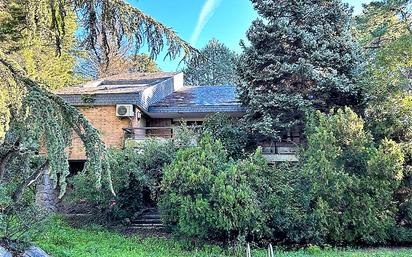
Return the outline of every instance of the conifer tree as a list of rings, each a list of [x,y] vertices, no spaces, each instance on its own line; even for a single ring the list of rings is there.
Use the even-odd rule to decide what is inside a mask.
[[[223,85],[234,85],[236,82],[236,64],[237,66],[238,55],[216,39],[213,39],[208,42],[206,46],[199,51],[203,58],[195,58],[189,61],[186,68],[183,70],[186,84],[192,86],[199,86],[210,85],[214,86]]]
[[[244,50],[238,71],[243,83],[239,87],[240,100],[248,107],[245,119],[250,121],[252,129],[263,134],[276,137],[280,132],[295,126],[301,125],[305,112],[315,109],[325,111],[331,108],[341,106],[348,106],[357,107],[361,101],[360,97],[361,92],[354,81],[360,58],[359,49],[352,38],[350,27],[352,10],[339,0],[326,0],[276,1],[252,0],[254,7],[261,17],[253,22],[247,33],[247,38],[251,45],[241,42]]]

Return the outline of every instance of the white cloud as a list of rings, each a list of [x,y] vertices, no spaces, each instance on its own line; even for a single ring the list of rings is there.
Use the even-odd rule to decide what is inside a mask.
[[[190,40],[192,45],[195,46],[199,37],[205,26],[213,15],[217,7],[218,7],[222,0],[206,0],[199,15],[196,26],[191,36],[191,40]]]

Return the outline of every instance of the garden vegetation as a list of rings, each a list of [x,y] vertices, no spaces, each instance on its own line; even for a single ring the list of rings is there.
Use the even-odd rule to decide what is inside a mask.
[[[251,0],[260,16],[247,31],[248,44],[244,44],[239,63],[235,54],[216,41],[212,41],[203,51],[211,56],[228,56],[226,67],[230,76],[224,81],[237,82],[241,101],[247,108],[247,115],[241,120],[230,119],[221,113],[208,117],[198,134],[183,126],[174,140],[148,140],[138,149],[106,149],[98,133],[80,112],[49,91],[57,85],[65,85],[80,78],[71,75],[77,60],[68,51],[75,50],[74,31],[78,28],[85,32],[81,42],[86,52],[94,52],[99,68],[110,64],[111,47],[119,49],[124,39],[137,49],[145,43],[154,57],[166,46],[168,55],[173,58],[183,52],[184,58],[195,62],[191,57],[196,51],[172,31],[135,8],[119,0],[67,1],[2,0],[0,4],[2,25],[0,31],[0,73],[3,78],[0,90],[0,234],[2,245],[9,245],[30,229],[31,223],[41,219],[33,203],[33,187],[42,175],[48,174],[62,198],[66,192],[68,179],[73,187],[66,195],[74,203],[87,201],[102,214],[101,219],[114,222],[132,218],[151,206],[157,206],[169,231],[184,238],[219,241],[224,243],[269,242],[285,245],[403,245],[412,243],[412,123],[412,96],[410,91],[412,74],[412,38],[410,0],[372,1],[356,19],[352,20],[350,7],[338,0],[271,1]],[[74,230],[62,223],[36,240],[38,244],[58,256],[67,256],[66,251],[77,256],[91,256],[83,252],[85,235],[98,242],[111,234],[104,230]],[[264,137],[277,141],[285,131],[301,130],[304,141],[298,152],[299,162],[268,164],[253,138]],[[83,170],[71,178],[65,148],[71,144],[72,131],[84,141],[88,160]],[[117,235],[115,239],[118,249],[136,254],[130,245],[137,243],[144,254],[150,241],[134,241]],[[158,256],[180,256],[182,250],[178,247]],[[87,246],[87,250],[104,256],[112,253],[102,253]],[[56,50],[57,58],[49,58],[51,48]],[[198,77],[199,83],[215,82]],[[49,71],[63,76],[46,76]],[[33,54],[36,48],[41,50],[37,58]],[[38,153],[43,149],[47,151],[46,156]],[[106,247],[113,243],[102,240]],[[155,247],[163,249],[163,241]],[[80,12],[82,19],[75,19]]]

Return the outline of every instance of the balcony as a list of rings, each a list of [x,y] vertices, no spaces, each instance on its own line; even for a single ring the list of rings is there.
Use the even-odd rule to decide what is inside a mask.
[[[285,161],[294,162],[298,161],[297,154],[299,145],[297,143],[284,141],[286,142],[264,142],[257,144],[262,147],[262,153],[267,160],[272,163]]]
[[[280,142],[278,141],[265,140],[258,143],[258,146],[262,147],[262,152],[265,157],[268,161],[272,163],[285,161],[294,162],[298,161],[297,154],[298,147],[300,143],[300,138],[296,136],[294,137],[290,137]],[[163,127],[134,127],[124,128],[125,136],[125,147],[138,147],[144,140],[148,138],[167,139],[174,139],[178,132],[179,126],[165,126]],[[190,126],[189,129],[197,131],[202,127],[200,126]]]
[[[151,138],[155,138],[160,140],[165,139],[174,139],[179,132],[180,126],[164,126],[160,127],[136,127],[122,128],[125,133],[125,144],[124,142],[125,147],[138,147],[146,139]],[[197,131],[201,126],[189,126],[188,128],[191,130]]]
[[[169,127],[136,127],[124,128],[123,130],[125,133],[125,137],[126,139],[137,140],[143,140],[147,138],[160,138],[171,139],[173,138],[175,133],[173,132],[175,131],[177,127],[171,126]]]

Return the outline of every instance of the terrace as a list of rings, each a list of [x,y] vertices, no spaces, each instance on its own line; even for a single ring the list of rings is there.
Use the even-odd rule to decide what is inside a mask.
[[[258,144],[262,149],[262,153],[269,162],[292,161],[298,161],[297,156],[298,147],[302,140],[300,133],[288,133],[282,140],[273,140],[267,139],[258,140]],[[147,138],[168,139],[174,139],[178,132],[179,126],[166,126],[162,127],[131,127],[123,128],[125,139],[124,147],[138,147],[141,142]],[[192,130],[197,131],[202,127],[199,125],[188,126]]]

